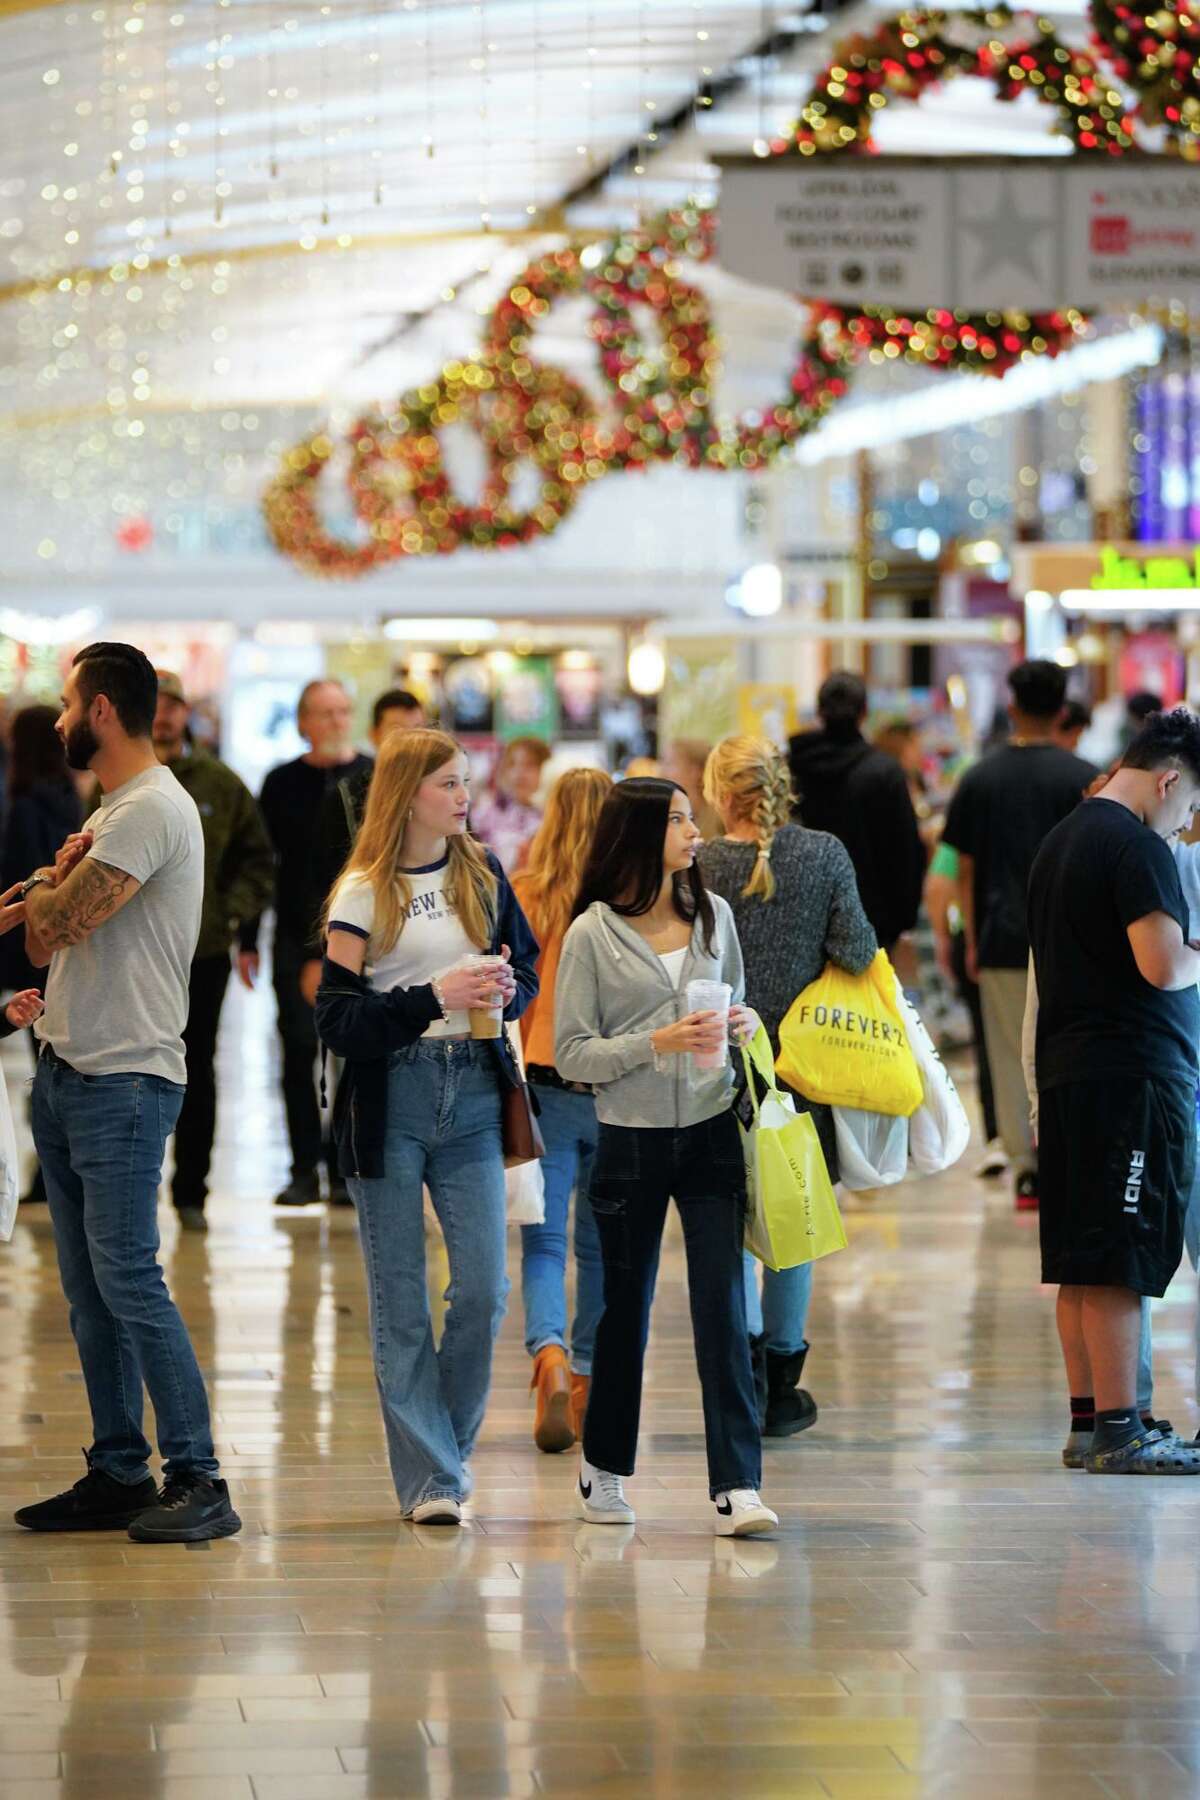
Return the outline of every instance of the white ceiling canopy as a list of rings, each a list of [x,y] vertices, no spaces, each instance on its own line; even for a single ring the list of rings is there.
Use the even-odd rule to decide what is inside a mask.
[[[785,129],[840,34],[869,27],[889,9],[862,5],[817,15],[783,0],[107,0],[0,0],[0,97],[7,145],[0,169],[0,433],[1,505],[25,531],[26,488],[95,523],[137,511],[154,491],[156,458],[197,501],[256,490],[301,416],[334,416],[433,376],[447,358],[472,354],[483,316],[527,260],[571,230],[605,232],[693,195],[716,198],[715,155],[743,151]],[[918,108],[889,108],[878,133],[887,150],[1044,150],[1051,122],[1045,108],[998,105],[962,81]],[[793,308],[706,269],[703,279],[726,337],[731,383],[753,394],[789,337]],[[571,333],[555,314],[552,359],[571,361]],[[69,520],[44,541],[71,536]]]

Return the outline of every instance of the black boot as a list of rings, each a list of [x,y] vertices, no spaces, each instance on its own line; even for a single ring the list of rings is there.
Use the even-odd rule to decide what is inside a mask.
[[[809,1347],[806,1343],[800,1351],[787,1355],[766,1351],[767,1400],[763,1433],[766,1437],[785,1437],[804,1431],[816,1422],[818,1415],[817,1407],[810,1393],[798,1386]]]
[[[749,1336],[752,1374],[758,1415],[759,1429],[763,1431],[767,1414],[768,1391],[767,1386],[767,1360],[765,1344],[765,1334]]]

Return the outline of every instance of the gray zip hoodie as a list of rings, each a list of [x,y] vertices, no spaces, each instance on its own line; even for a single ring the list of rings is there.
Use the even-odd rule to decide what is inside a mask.
[[[744,977],[742,956],[730,906],[714,894],[715,929],[713,953],[705,951],[699,926],[694,928],[678,989],[672,983],[660,958],[628,921],[601,901],[594,902],[566,933],[555,985],[556,1069],[564,1079],[593,1085],[599,1122],[626,1127],[683,1128],[706,1121],[729,1108],[735,1079],[730,1064],[695,1088],[689,1081],[687,1055],[663,1058],[657,1067],[650,1033],[685,1015],[687,983],[693,979],[723,980],[731,986],[733,1004],[744,1002]]]

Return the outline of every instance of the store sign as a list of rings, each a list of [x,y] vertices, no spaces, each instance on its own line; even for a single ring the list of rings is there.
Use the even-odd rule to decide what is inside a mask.
[[[1191,561],[1177,555],[1159,555],[1142,558],[1124,555],[1111,545],[1101,548],[1101,569],[1092,577],[1089,585],[1092,590],[1200,590],[1200,546],[1193,551]]]
[[[938,306],[980,312],[1004,307],[1040,312],[1065,305],[1091,310],[1148,299],[1200,299],[1200,166],[1171,159],[1129,156],[1104,167],[1070,157],[942,160],[890,157],[829,159],[791,155],[768,160],[722,159],[718,254],[724,268],[757,283],[841,303],[881,302],[921,309]]]

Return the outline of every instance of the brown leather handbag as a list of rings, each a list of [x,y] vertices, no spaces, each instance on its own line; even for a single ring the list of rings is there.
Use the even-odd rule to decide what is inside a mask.
[[[503,1083],[501,1099],[502,1113],[502,1142],[505,1168],[512,1168],[545,1157],[545,1145],[538,1123],[533,1100],[525,1077],[522,1054],[512,1032],[507,1031],[508,1043],[518,1079],[517,1084]]]

